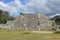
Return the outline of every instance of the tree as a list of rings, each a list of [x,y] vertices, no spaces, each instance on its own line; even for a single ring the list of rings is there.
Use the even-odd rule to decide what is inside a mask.
[[[60,15],[56,16],[51,19],[54,20],[56,24],[56,25],[60,25]]]
[[[23,13],[20,13],[21,16]]]
[[[22,14],[24,13],[20,13],[20,15]]]
[[[0,24],[4,24],[9,20],[15,19],[9,15],[9,12],[5,11],[4,11],[0,9]]]

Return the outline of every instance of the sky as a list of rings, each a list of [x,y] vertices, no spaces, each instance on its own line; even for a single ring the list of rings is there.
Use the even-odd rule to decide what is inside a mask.
[[[45,14],[50,17],[52,17],[56,15],[60,15],[60,0],[0,0],[0,9],[5,10],[3,11],[7,11],[11,14],[9,15],[15,16],[20,15],[18,14],[22,12],[25,13],[41,13]]]
[[[0,1],[5,3],[9,3],[15,0],[0,0]]]

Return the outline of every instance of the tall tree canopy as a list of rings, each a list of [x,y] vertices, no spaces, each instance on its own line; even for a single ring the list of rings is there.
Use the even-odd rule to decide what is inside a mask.
[[[51,19],[54,20],[57,25],[60,25],[60,15],[57,15],[59,16],[55,16],[55,17]]]
[[[4,24],[8,21],[6,20],[10,20],[15,19],[9,15],[9,12],[5,11],[4,11],[0,9],[0,24]]]

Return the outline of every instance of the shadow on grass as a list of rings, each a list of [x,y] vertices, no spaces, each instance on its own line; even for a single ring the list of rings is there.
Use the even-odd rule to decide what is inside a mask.
[[[55,31],[54,34],[60,34],[60,31]]]
[[[20,34],[32,34],[32,33],[28,31],[25,31]]]

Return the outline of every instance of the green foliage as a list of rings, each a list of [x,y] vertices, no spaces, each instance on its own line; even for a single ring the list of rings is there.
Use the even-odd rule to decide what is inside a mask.
[[[56,24],[56,25],[60,25],[60,15],[56,16],[50,19],[53,20],[54,20]]]
[[[55,31],[54,33],[56,34],[60,34],[60,31]]]
[[[2,29],[1,27],[0,30]]]
[[[0,22],[1,24],[5,24],[7,21],[7,20],[8,15],[9,17],[8,12],[1,10],[0,11]]]
[[[24,13],[20,13],[20,15],[22,14]]]
[[[53,21],[52,26],[55,26],[57,24],[54,22]]]
[[[22,14],[21,12],[20,15],[24,16],[23,12]]]
[[[52,22],[52,30],[56,30],[57,27],[55,22]]]
[[[22,32],[24,33],[20,33],[23,34],[31,34],[31,32]]]
[[[10,12],[4,11],[0,9],[0,24],[4,24],[8,21],[6,20],[10,20],[14,18],[10,16],[9,13]]]
[[[8,20],[14,20],[14,17],[13,16],[9,16]]]

